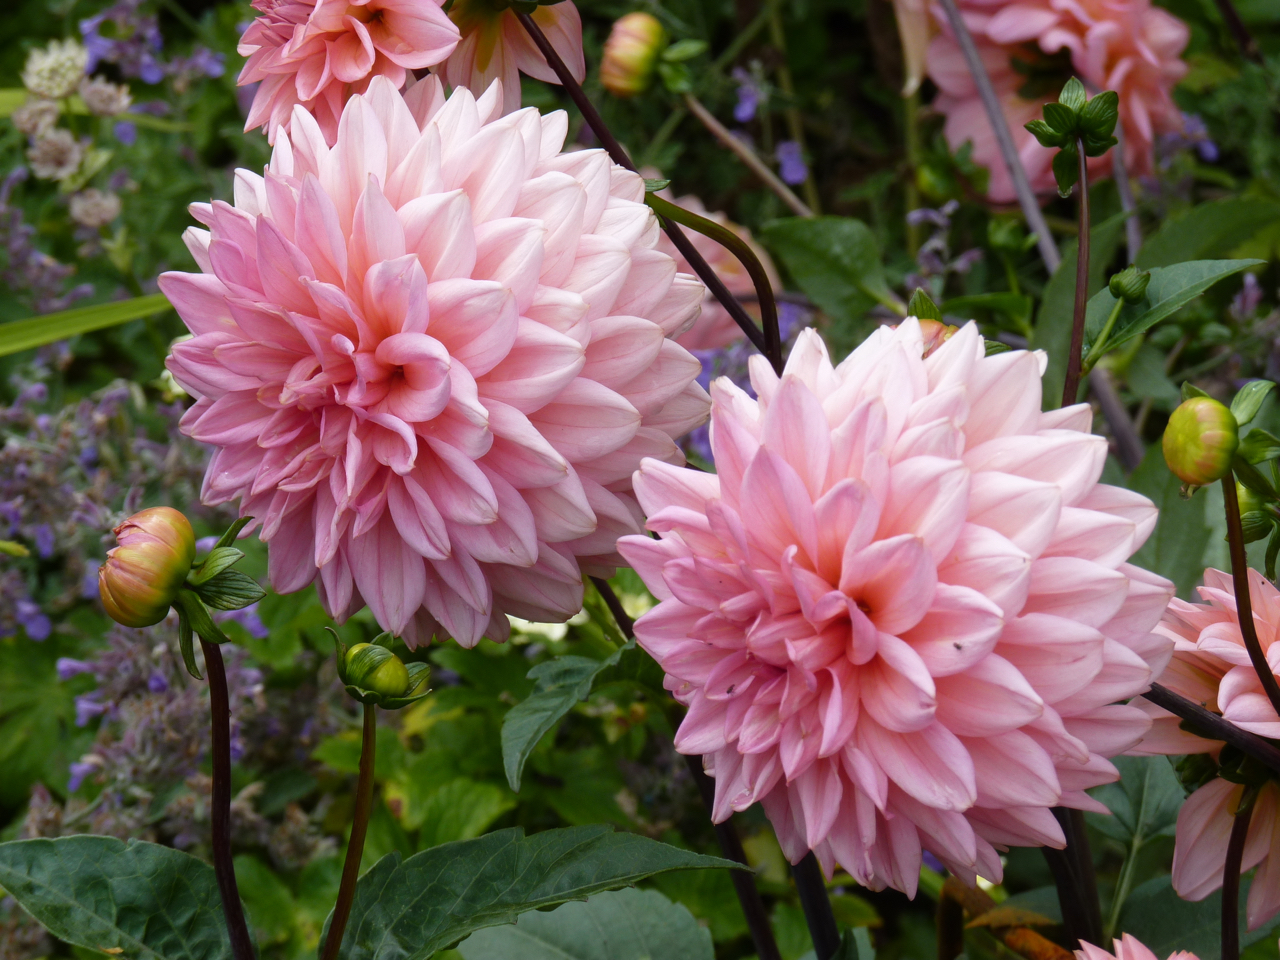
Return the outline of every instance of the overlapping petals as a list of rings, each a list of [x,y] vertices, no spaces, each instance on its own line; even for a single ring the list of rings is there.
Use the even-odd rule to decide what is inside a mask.
[[[1114,953],[1109,953],[1101,947],[1082,941],[1080,950],[1075,951],[1078,960],[1159,960],[1151,950],[1130,934],[1125,934],[1113,941]],[[1174,951],[1166,960],[1198,960],[1195,954],[1188,951]]]
[[[437,0],[255,0],[253,6],[260,13],[241,38],[237,51],[248,59],[237,81],[240,85],[259,83],[244,129],[265,128],[272,143],[279,127],[289,128],[294,106],[300,104],[315,117],[328,142],[333,143],[345,102],[351,95],[366,91],[373,76],[386,76],[397,89],[405,84],[408,70],[428,67],[445,60],[458,44],[460,34]]]
[[[447,98],[432,77],[401,95],[386,77],[374,77],[368,93],[346,103],[332,148],[314,117],[295,107],[290,132],[278,138],[265,177],[238,170],[234,202],[192,208],[207,230],[191,229],[185,238],[203,273],[166,273],[159,283],[195,336],[175,346],[168,366],[198,399],[182,421],[187,434],[216,447],[201,494],[209,504],[239,499],[241,512],[261,521],[274,588],[287,593],[315,581],[327,610],[340,621],[367,603],[382,626],[415,644],[444,633],[464,644],[507,636],[507,613],[538,621],[563,620],[581,608],[581,567],[606,574],[618,561],[614,543],[642,522],[630,478],[642,457],[682,463],[674,438],[705,419],[709,399],[695,381],[699,362],[673,341],[697,316],[704,289],[655,248],[658,225],[643,201],[643,182],[596,150],[560,153],[568,124],[562,112],[543,117],[531,108],[500,118],[497,87],[478,100],[462,88]]]
[[[716,781],[715,820],[760,800],[793,863],[812,848],[828,872],[838,863],[861,883],[914,893],[923,849],[930,850],[960,877],[1001,879],[1000,847],[1064,844],[1051,807],[1101,808],[1083,792],[1118,775],[1107,759],[1133,745],[1148,728],[1145,714],[1119,702],[1142,691],[1171,654],[1169,639],[1150,633],[1173,590],[1166,580],[1125,563],[1156,523],[1154,505],[1138,494],[1097,483],[1106,455],[1106,441],[1090,434],[1087,405],[1041,413],[1041,355],[1015,351],[985,358],[982,337],[971,323],[926,356],[919,324],[910,318],[895,330],[883,327],[834,369],[818,334],[802,332],[780,380],[758,357],[751,370],[757,401],[724,379],[714,382],[711,439],[718,475],[646,460],[636,478],[636,492],[658,540],[627,536],[618,546],[661,602],[635,625],[638,639],[666,670],[666,687],[689,709],[675,740],[681,753],[700,754]]]
[[[958,0],[962,16],[975,39],[1032,185],[1038,192],[1049,193],[1056,188],[1050,165],[1054,151],[1039,145],[1023,125],[1041,115],[1043,103],[1056,97],[1056,89],[1035,89],[1036,61],[1047,55],[1068,54],[1072,71],[1095,91],[1116,90],[1120,99],[1119,109],[1125,144],[1124,160],[1131,176],[1151,173],[1156,135],[1182,129],[1181,115],[1171,97],[1172,88],[1188,69],[1180,57],[1190,37],[1185,23],[1146,0],[1011,0]],[[928,71],[940,90],[932,105],[946,115],[945,134],[954,150],[971,141],[973,160],[990,170],[989,197],[997,203],[1015,200],[1012,184],[964,57],[940,10],[934,10],[942,31],[931,43],[927,59]],[[1099,174],[1111,170],[1111,153],[1090,161],[1090,169]]]
[[[1176,652],[1158,682],[1185,698],[1223,716],[1241,728],[1265,738],[1280,739],[1280,718],[1269,701],[1243,642],[1231,575],[1209,568],[1199,592],[1205,604],[1173,599],[1156,630],[1173,640]],[[1186,899],[1201,900],[1222,887],[1227,843],[1245,786],[1216,778],[1192,793],[1179,812],[1172,880],[1176,892]],[[1280,785],[1271,780],[1257,792],[1246,840],[1242,871],[1259,867],[1246,904],[1249,929],[1256,929],[1280,912]],[[1153,719],[1152,728],[1132,753],[1178,755],[1208,753],[1216,760],[1225,744],[1182,731],[1178,717],[1146,701],[1137,701]],[[1255,630],[1272,671],[1280,677],[1280,592],[1259,571],[1249,570],[1250,594]]]

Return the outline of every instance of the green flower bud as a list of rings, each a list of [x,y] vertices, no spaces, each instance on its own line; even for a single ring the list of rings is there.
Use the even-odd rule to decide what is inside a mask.
[[[1170,470],[1187,485],[1198,486],[1209,484],[1227,475],[1238,444],[1238,427],[1234,417],[1226,406],[1208,397],[1194,397],[1182,403],[1171,415],[1163,437],[1163,452]]]
[[[126,626],[141,627],[156,624],[164,618],[182,586],[195,558],[195,535],[189,522],[183,514],[169,507],[156,507],[140,511],[115,528],[118,545],[108,552],[106,560],[99,569],[100,596],[107,612],[114,620]]]
[[[619,97],[630,97],[642,92],[650,85],[659,53],[666,42],[665,29],[653,15],[643,12],[632,12],[615,21],[605,45],[600,71],[601,84],[612,94]]]
[[[1150,273],[1146,271],[1138,271],[1136,267],[1131,266],[1112,276],[1109,282],[1109,289],[1113,297],[1119,300],[1123,299],[1127,304],[1134,305],[1142,302],[1150,279]]]
[[[388,697],[402,697],[408,692],[410,679],[407,667],[398,657],[385,647],[367,643],[360,643],[353,646],[347,651],[344,664],[344,681],[358,687]]]
[[[1274,527],[1275,519],[1272,511],[1262,497],[1241,483],[1237,483],[1236,488],[1244,542],[1248,543],[1263,539],[1270,535]]]

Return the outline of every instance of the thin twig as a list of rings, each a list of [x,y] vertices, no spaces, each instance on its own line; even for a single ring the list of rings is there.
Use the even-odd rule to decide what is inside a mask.
[[[792,866],[792,873],[815,951],[816,960],[830,960],[840,947],[840,936],[822,871],[813,852],[809,851],[800,861]]]
[[[353,903],[372,803],[376,742],[376,705],[364,704],[364,713],[362,743],[355,805],[350,836],[337,899],[321,960],[335,960],[339,952]]]
[[[1276,774],[1280,774],[1280,749],[1269,741],[1239,727],[1221,716],[1159,684],[1152,684],[1151,689],[1143,695],[1145,699],[1182,719],[1193,734],[1207,739],[1220,740],[1234,747],[1267,767]]]
[[[799,217],[813,217],[814,213],[756,154],[752,148],[734,135],[690,92],[684,95],[685,106],[717,139],[733,153],[773,192]]]
[[[1239,960],[1239,892],[1243,855],[1253,808],[1252,798],[1246,793],[1242,796],[1240,808],[1235,813],[1226,852],[1222,891],[1221,914],[1221,960]]]
[[[1117,123],[1115,129],[1117,143],[1112,152],[1113,175],[1122,208],[1126,215],[1125,224],[1127,262],[1130,265],[1136,263],[1143,241],[1140,221],[1125,160],[1125,139],[1122,123]]]
[[[517,12],[516,16],[560,80],[562,85],[613,161],[626,169],[637,172],[636,166],[604,122],[601,116],[538,25],[528,14]],[[780,353],[772,355],[767,351],[765,335],[676,223],[662,217],[661,223],[673,244],[714,296],[732,317],[748,338],[770,361],[777,373],[782,373],[782,358]]]
[[[1240,631],[1252,664],[1273,709],[1280,715],[1280,686],[1270,666],[1257,636],[1251,605],[1249,574],[1234,474],[1230,471],[1222,479],[1233,582]]]
[[[964,952],[964,909],[962,903],[948,894],[945,884],[938,900],[936,915],[937,941],[937,960],[953,960]]]
[[[231,779],[230,760],[230,715],[228,689],[224,663],[219,646],[201,638],[210,692],[211,722],[212,794],[211,803],[211,845],[216,875],[234,960],[254,960],[254,950],[238,891],[231,851],[230,830]]]
[[[960,47],[983,104],[994,135],[1007,169],[1012,180],[1019,203],[1029,228],[1036,236],[1041,257],[1050,275],[1056,271],[1061,259],[1020,160],[1010,131],[994,89],[971,34],[966,26],[954,0],[940,0],[953,33]]]
[[[1252,61],[1261,64],[1263,60],[1255,40],[1244,23],[1231,0],[1216,0],[1217,7],[1243,56]]]
[[[1062,406],[1066,407],[1077,403],[1081,374],[1084,330],[1088,296],[1089,275],[1090,219],[1087,170],[1087,160],[1082,139],[1077,138],[1077,148],[1079,169],[1077,189],[1078,195],[1078,217],[1079,231],[1077,243],[1077,263],[1072,328],[1062,401]]]

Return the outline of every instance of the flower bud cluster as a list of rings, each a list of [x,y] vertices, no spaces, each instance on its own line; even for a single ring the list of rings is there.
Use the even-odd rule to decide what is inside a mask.
[[[73,40],[53,40],[47,48],[34,50],[29,55],[22,73],[22,84],[36,96],[55,100],[70,96],[74,92],[84,74],[89,61],[89,54],[85,47]]]
[[[338,675],[346,687],[347,693],[361,703],[392,709],[397,709],[419,700],[429,692],[425,689],[430,668],[424,663],[417,662],[406,665],[389,647],[392,639],[390,634],[384,633],[370,643],[359,643],[347,648],[336,634]]]

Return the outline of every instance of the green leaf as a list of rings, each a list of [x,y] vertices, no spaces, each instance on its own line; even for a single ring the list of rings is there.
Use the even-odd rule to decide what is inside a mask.
[[[669,179],[644,179],[645,193],[655,193],[667,188],[671,182]]]
[[[457,947],[465,960],[659,960],[713,960],[714,952],[709,932],[699,924],[686,908],[672,902],[657,891],[625,889],[595,895],[583,902],[567,903],[549,912],[534,911],[523,914],[516,923],[480,930]]]
[[[539,740],[563,718],[575,704],[587,697],[597,676],[604,670],[616,664],[624,651],[635,647],[633,640],[602,661],[571,655],[559,657],[540,664],[531,669],[527,676],[538,683],[532,694],[507,712],[502,724],[502,746],[504,768],[511,790],[519,792],[524,764]]]
[[[1137,259],[1137,266],[1142,269],[1167,266],[1186,261],[1218,258],[1230,255],[1238,246],[1254,237],[1262,229],[1280,221],[1280,203],[1260,197],[1234,197],[1196,205],[1180,218],[1164,222],[1156,232],[1145,241]]]
[[[685,61],[694,58],[707,50],[708,44],[703,40],[687,38],[672,43],[661,55],[663,60],[672,63]]]
[[[236,548],[227,546],[225,547],[215,547],[201,563],[189,574],[188,579],[192,584],[201,584],[211,579],[223,571],[231,567],[245,556],[244,552]]]
[[[1199,902],[1182,901],[1173,890],[1170,876],[1166,874],[1148,881],[1135,889],[1126,901],[1118,929],[1134,936],[1157,956],[1167,956],[1174,951],[1188,951],[1202,960],[1219,960],[1221,955],[1220,924],[1222,907],[1220,889]],[[1240,946],[1244,948],[1265,938],[1274,938],[1274,925],[1264,925],[1261,929],[1250,932],[1245,930],[1245,912],[1242,908],[1239,915]],[[1251,878],[1246,876],[1241,880],[1240,903],[1245,904]]]
[[[1256,416],[1267,396],[1275,387],[1274,381],[1268,380],[1253,380],[1245,385],[1236,395],[1230,404],[1230,409],[1238,425],[1243,426],[1252,421]]]
[[[762,235],[771,250],[777,254],[802,290],[837,323],[849,326],[857,324],[872,306],[879,302],[902,314],[907,310],[889,289],[875,236],[866,224],[856,219],[832,216],[807,218],[791,218],[773,222],[764,228]]]
[[[1195,386],[1190,380],[1185,380],[1181,386],[1181,396],[1183,401],[1197,397],[1210,397],[1208,393]]]
[[[1066,81],[1059,95],[1058,103],[1077,113],[1085,107],[1088,99],[1086,89],[1080,80],[1073,76]],[[1051,105],[1046,104],[1046,108]]]
[[[127,300],[82,307],[0,325],[0,356],[21,352],[81,334],[139,319],[170,309],[169,302],[163,294],[155,294]]]
[[[972,310],[987,309],[1002,313],[1021,322],[1030,316],[1033,301],[1028,296],[1007,291],[997,291],[988,293],[958,296],[945,301],[942,306],[944,312],[951,315],[972,318]]]
[[[58,681],[56,662],[60,656],[76,656],[78,651],[56,632],[41,644],[15,638],[0,641],[0,772],[0,808],[15,809],[26,803],[32,782],[42,781],[56,791],[66,786],[68,765],[89,748],[93,733],[74,727],[74,686]]]
[[[511,794],[496,784],[476,781],[462,776],[443,785],[415,805],[413,812],[418,822],[412,825],[406,820],[406,828],[420,827],[418,849],[425,849],[449,842],[472,839],[481,835],[501,816],[516,805],[516,800]]]
[[[1257,259],[1193,261],[1152,270],[1144,303],[1123,306],[1105,347],[1112,350],[1139,335],[1170,316],[1221,280],[1264,262]],[[1118,299],[1106,288],[1091,297],[1087,306],[1083,353],[1088,354],[1116,304]]]
[[[1238,455],[1249,463],[1254,464],[1280,458],[1280,440],[1267,431],[1256,427],[1244,436],[1237,451]]]
[[[1130,488],[1150,498],[1159,510],[1157,524],[1150,537],[1132,559],[1133,563],[1173,580],[1179,596],[1188,598],[1199,581],[1204,569],[1202,562],[1206,542],[1210,536],[1210,529],[1206,522],[1206,501],[1204,496],[1182,499],[1180,481],[1168,470],[1160,444],[1150,445],[1142,462],[1130,477]]]
[[[1073,146],[1068,146],[1059,151],[1054,157],[1052,163],[1052,169],[1058,189],[1059,195],[1064,198],[1069,196],[1072,188],[1079,178],[1079,153]]]
[[[1039,143],[1046,148],[1060,148],[1066,141],[1067,137],[1057,131],[1042,119],[1036,119],[1024,124],[1025,129],[1032,133]]]
[[[710,930],[713,941],[718,943],[732,940],[748,934],[749,929],[729,873],[717,870],[674,871],[652,879],[654,887],[674,902],[682,904]]]
[[[131,960],[225,960],[231,953],[213,868],[190,855],[161,845],[132,840],[127,843],[114,838],[82,835],[53,839],[33,839],[0,844],[0,886],[51,932],[64,941],[102,953],[122,953]]]
[[[1269,500],[1274,500],[1278,499],[1277,491],[1268,478],[1251,464],[1237,453],[1232,459],[1232,468],[1238,481],[1250,490]]]
[[[1076,133],[1078,119],[1074,109],[1059,103],[1047,103],[1044,107],[1044,119],[1046,123],[1059,137],[1060,143],[1064,147],[1071,143]]]
[[[342,960],[425,960],[436,951],[451,946],[477,930],[514,921],[522,913],[630,885],[655,874],[679,869],[740,867],[736,863],[683,850],[638,835],[614,832],[607,826],[595,825],[548,830],[526,838],[521,828],[501,830],[476,839],[444,844],[401,861],[395,854],[385,858],[359,880],[341,956]]]
[[[1136,841],[1139,846],[1155,836],[1171,835],[1185,795],[1178,777],[1166,757],[1121,757],[1112,759],[1121,774],[1120,782],[1107,784],[1091,791],[1091,795],[1111,810],[1111,817],[1088,812],[1085,817],[1091,825],[1103,833],[1127,845]]]
[[[917,287],[913,293],[907,306],[908,316],[913,316],[921,320],[933,320],[943,322],[943,313],[929,295],[921,288]]]
[[[240,532],[254,518],[251,516],[245,516],[234,521],[220,537],[213,548],[215,550],[219,548],[228,547],[235,542]]]
[[[257,582],[247,575],[234,569],[226,569],[192,589],[212,608],[220,610],[239,610],[256,602],[265,596],[265,591]]]
[[[0,117],[8,117],[29,98],[29,92],[24,88],[0,88]]]
[[[1118,92],[1108,90],[1092,97],[1079,113],[1080,126],[1086,134],[1102,140],[1111,140],[1118,118]]]
[[[248,915],[248,919],[260,944],[272,944],[288,940],[294,930],[296,909],[292,893],[278,875],[258,858],[247,854],[234,857],[234,867],[238,887]]]

